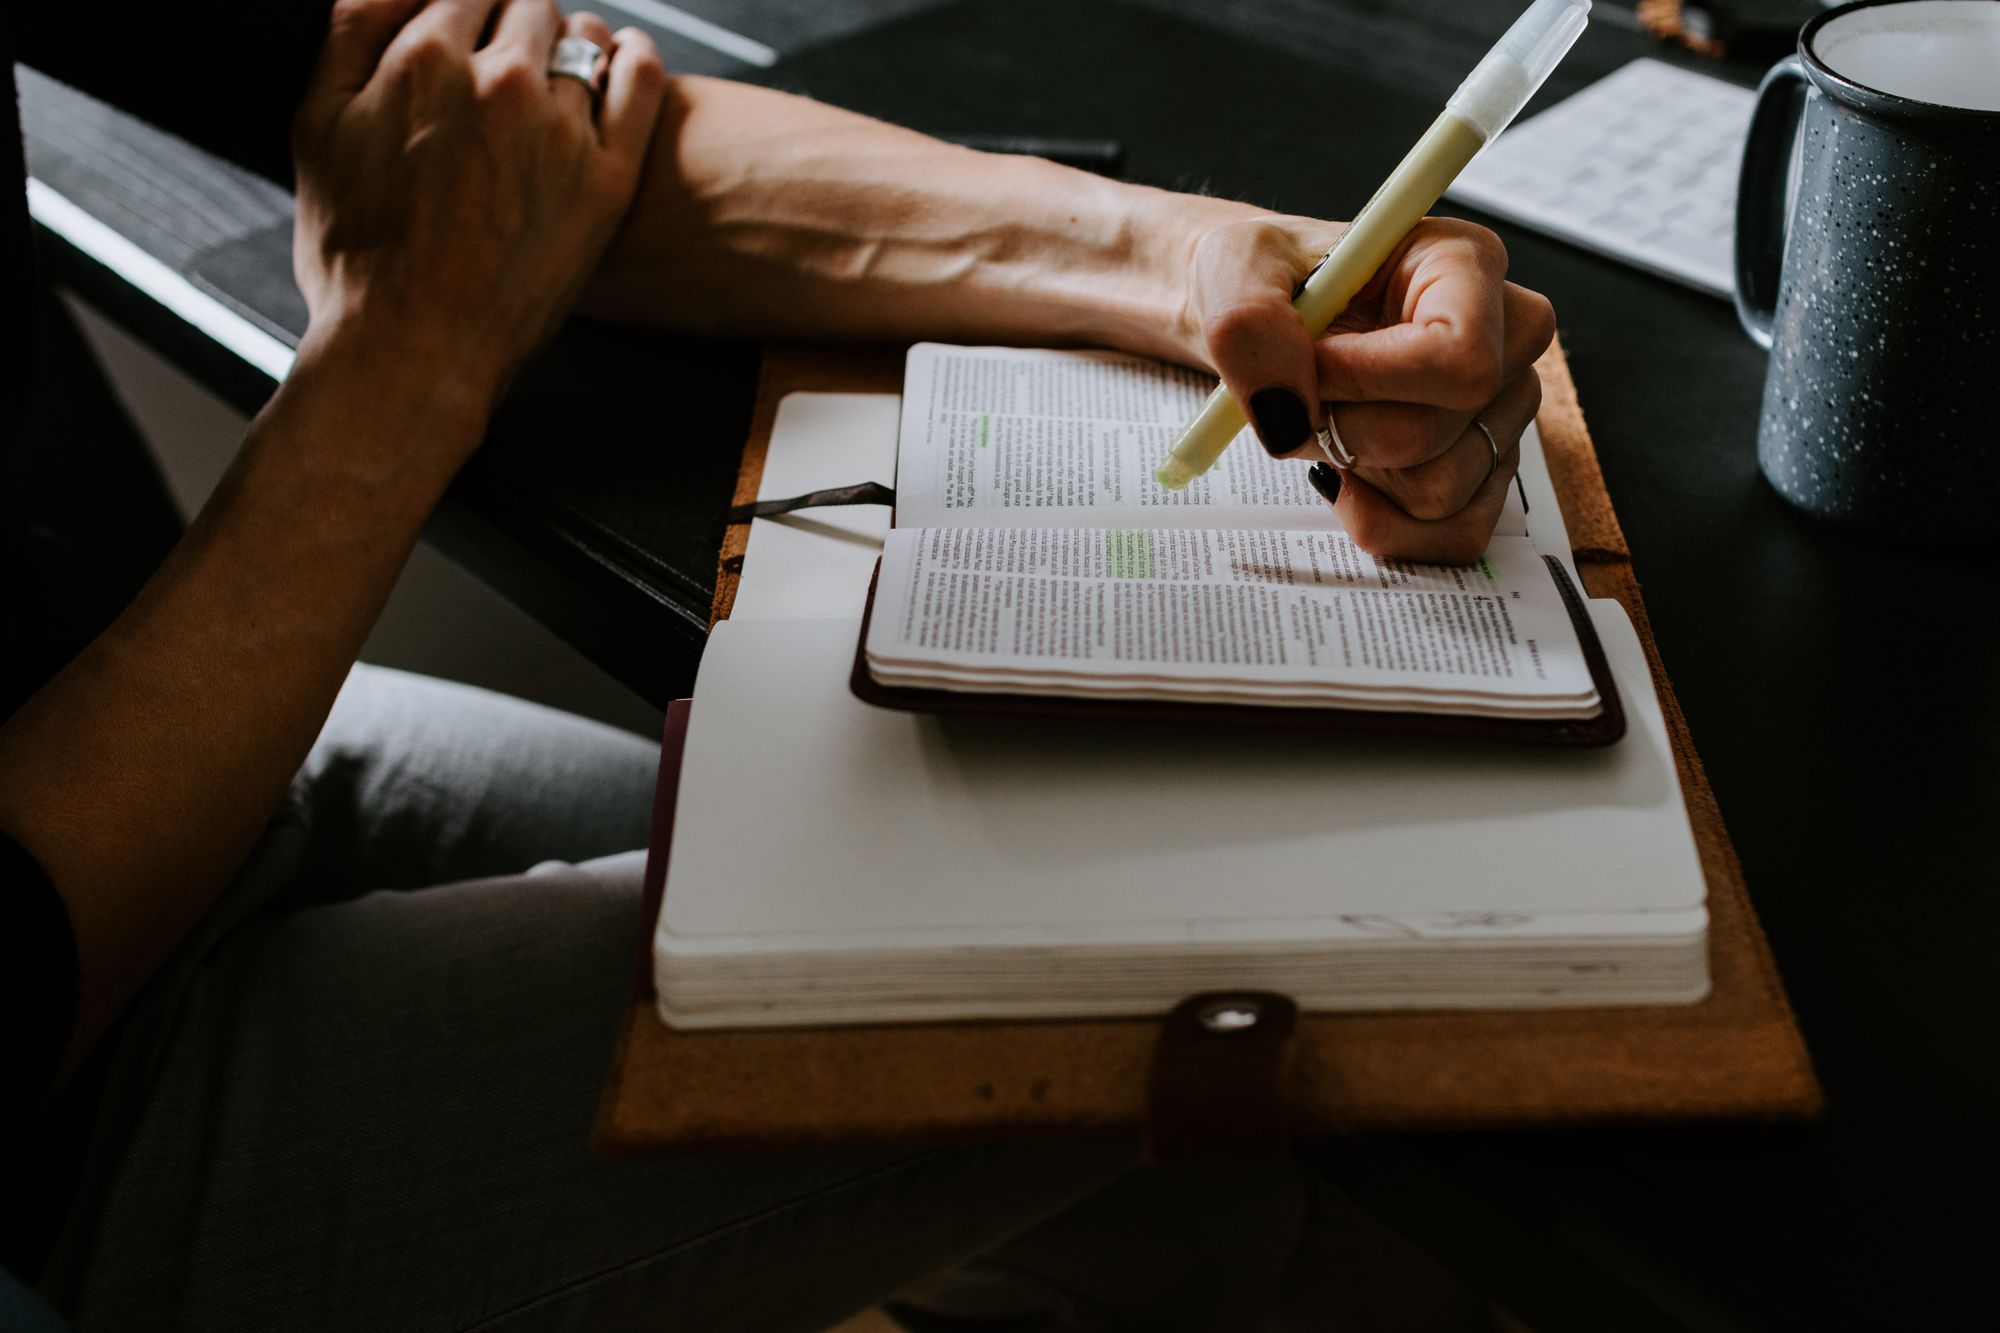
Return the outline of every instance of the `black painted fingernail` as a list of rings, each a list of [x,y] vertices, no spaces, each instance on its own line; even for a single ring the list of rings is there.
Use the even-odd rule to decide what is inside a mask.
[[[1308,470],[1308,480],[1329,505],[1336,503],[1340,494],[1342,482],[1339,473],[1324,462],[1315,462]]]
[[[1275,457],[1288,454],[1303,445],[1313,433],[1310,420],[1304,401],[1291,389],[1280,386],[1273,386],[1260,391],[1250,398],[1249,405],[1259,439],[1268,452]]]

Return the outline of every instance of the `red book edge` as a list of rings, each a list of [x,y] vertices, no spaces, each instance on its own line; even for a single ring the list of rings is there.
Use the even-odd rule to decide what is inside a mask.
[[[652,968],[652,941],[663,897],[668,857],[672,836],[691,699],[670,701],[665,713],[647,859],[643,880],[641,923],[635,958],[635,993],[648,1000],[654,995]]]

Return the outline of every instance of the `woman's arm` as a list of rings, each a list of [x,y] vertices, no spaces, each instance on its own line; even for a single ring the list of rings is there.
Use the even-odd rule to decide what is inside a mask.
[[[248,851],[311,743],[437,496],[483,425],[477,411],[431,397],[395,367],[374,366],[357,340],[330,336],[303,351],[295,374],[256,421],[232,469],[189,532],[130,609],[0,729],[0,822],[38,860],[67,905],[78,946],[81,981],[77,1033],[88,1039],[99,1033],[202,912]]]
[[[1514,472],[1519,438],[1540,403],[1533,363],[1554,334],[1547,300],[1505,281],[1506,253],[1492,233],[1460,222],[1423,223],[1352,305],[1332,337],[1308,340],[1289,304],[1296,285],[1340,232],[1338,224],[1272,214],[1243,204],[1115,182],[1039,160],[979,153],[799,97],[717,79],[674,78],[635,207],[583,298],[593,315],[716,334],[814,339],[945,340],[1113,346],[1215,370],[1238,398],[1268,451],[1285,457],[1320,458],[1316,434],[1331,425],[1362,466],[1313,474],[1351,534],[1372,551],[1463,562],[1484,551]]]
[[[160,572],[113,626],[0,728],[0,827],[32,855],[63,898],[77,941],[82,986],[70,1047],[73,1064],[204,911],[244,857],[308,749],[434,502],[483,434],[491,406],[518,364],[564,313],[630,202],[665,80],[648,43],[627,42],[611,65],[596,118],[588,91],[544,72],[562,20],[552,0],[352,0],[336,7],[333,29],[298,124],[299,232],[296,262],[313,317],[291,377],[257,419],[226,479]],[[474,50],[491,18],[492,40]]]
[[[672,81],[653,154],[632,213],[583,299],[583,309],[600,316],[723,335],[815,339],[947,339],[1120,346],[1186,360],[1193,342],[1187,289],[1196,245],[1204,231],[1260,213],[1244,205],[1117,182],[1033,158],[977,152],[805,98],[719,79],[677,75]]]

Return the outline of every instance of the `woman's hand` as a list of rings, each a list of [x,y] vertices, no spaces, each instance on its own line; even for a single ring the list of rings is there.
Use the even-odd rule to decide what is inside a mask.
[[[1519,439],[1539,408],[1541,389],[1533,364],[1554,337],[1553,309],[1544,297],[1503,280],[1508,256],[1494,233],[1465,222],[1428,218],[1411,233],[1323,338],[1308,339],[1290,303],[1296,287],[1340,232],[1338,225],[1281,216],[1234,221],[1209,231],[1196,246],[1186,337],[1223,378],[1273,456],[1319,459],[1344,452],[1355,465],[1336,469],[1320,462],[1309,475],[1358,544],[1376,554],[1450,563],[1469,562],[1484,552],[1517,469]]]
[[[327,43],[295,125],[299,208],[294,252],[296,274],[312,315],[304,356],[330,340],[359,348],[369,375],[424,380],[427,394],[453,396],[480,422],[518,365],[559,324],[631,204],[665,90],[666,76],[650,38],[635,28],[614,34],[594,15],[563,16],[553,0],[337,0]],[[596,94],[577,79],[548,73],[556,42],[565,35],[585,38],[604,48]]]

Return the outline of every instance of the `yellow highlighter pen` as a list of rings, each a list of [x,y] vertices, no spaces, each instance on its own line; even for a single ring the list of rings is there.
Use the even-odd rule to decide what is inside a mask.
[[[1443,112],[1364,206],[1306,279],[1293,303],[1309,336],[1318,338],[1435,204],[1454,179],[1532,97],[1585,28],[1591,0],[1535,0],[1451,96]],[[1179,490],[1210,469],[1247,423],[1243,411],[1225,386],[1218,386],[1195,417],[1188,423],[1154,476],[1165,488]]]

